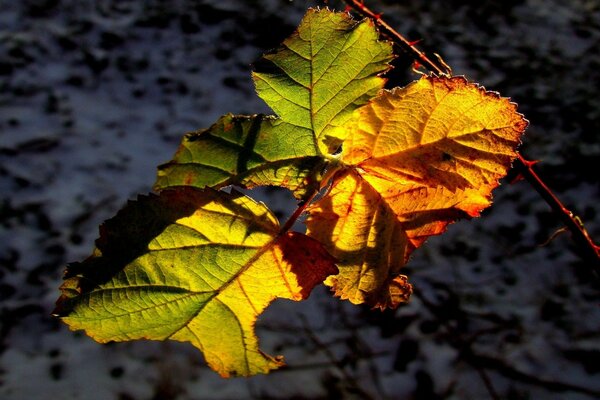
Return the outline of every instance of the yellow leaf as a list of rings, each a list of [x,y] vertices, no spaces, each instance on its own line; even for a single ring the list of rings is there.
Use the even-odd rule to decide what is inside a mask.
[[[159,196],[141,196],[104,224],[94,254],[83,262],[70,265],[55,312],[72,330],[80,329],[99,342],[145,339],[189,342],[202,351],[208,364],[223,377],[244,376],[267,372],[282,365],[282,358],[270,356],[260,351],[254,329],[256,319],[275,298],[284,298],[298,301],[308,297],[312,289],[328,275],[336,272],[333,261],[320,244],[302,234],[293,232],[281,234],[277,219],[264,205],[240,194],[188,188],[162,191]]]
[[[326,279],[337,295],[354,303],[366,303],[374,307],[394,307],[408,298],[411,287],[399,273],[413,251],[429,237],[444,232],[448,224],[460,218],[475,217],[491,203],[491,192],[506,173],[516,155],[516,149],[527,122],[510,101],[467,81],[461,77],[443,78],[425,77],[404,88],[383,92],[369,104],[355,111],[341,155],[343,168],[334,175],[331,192],[309,208],[308,235],[324,243],[331,254],[338,259],[339,274]]]

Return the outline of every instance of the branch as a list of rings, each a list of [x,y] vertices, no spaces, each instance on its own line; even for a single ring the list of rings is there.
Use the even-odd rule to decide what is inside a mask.
[[[448,343],[454,346],[459,352],[459,359],[469,364],[478,372],[492,399],[500,398],[492,385],[486,370],[495,371],[506,378],[542,388],[554,392],[571,392],[582,393],[594,397],[600,396],[600,390],[562,381],[553,377],[544,377],[534,372],[524,371],[512,366],[502,359],[474,351],[473,346],[475,337],[465,339],[465,331],[460,327],[455,326],[447,321],[447,312],[444,308],[428,299],[416,288],[414,293],[421,301],[423,305],[442,325],[448,338]],[[463,309],[459,309],[465,319],[469,317]],[[500,330],[506,326],[499,325]]]
[[[532,168],[533,162],[527,160],[519,153],[513,168],[539,193],[570,231],[574,242],[580,250],[580,257],[592,263],[592,270],[600,276],[600,246],[595,244],[579,218],[572,212],[565,207],[535,172]],[[439,58],[440,66],[430,59],[412,43],[382,20],[381,15],[374,12],[370,9],[360,0],[344,0],[350,10],[354,10],[365,17],[372,19],[382,33],[411,55],[415,61],[421,64],[431,72],[437,75],[443,75],[447,76],[451,74],[451,69]]]
[[[359,0],[344,0],[349,9],[353,9],[360,14],[372,20],[383,34],[392,40],[394,44],[398,45],[401,49],[411,54],[414,59],[430,71],[439,76],[447,76],[451,75],[450,68],[445,64],[442,68],[428,58],[426,54],[418,49],[415,45],[415,43],[407,40],[399,33],[395,30],[381,18],[381,14],[377,14],[364,5],[363,1]]]
[[[566,208],[541,179],[533,169],[534,162],[527,160],[519,153],[513,167],[517,173],[521,175],[540,195],[549,205],[561,220],[564,225],[570,230],[573,241],[581,251],[581,257],[593,263],[592,267],[597,274],[600,274],[600,246],[595,244],[579,218],[573,212]]]
[[[537,386],[553,392],[572,392],[581,393],[596,398],[600,396],[600,392],[596,389],[577,385],[550,378],[545,378],[537,374],[523,371],[511,366],[502,360],[488,355],[476,353],[470,349],[462,355],[469,363],[483,367],[490,370],[494,370],[504,376],[513,380]]]

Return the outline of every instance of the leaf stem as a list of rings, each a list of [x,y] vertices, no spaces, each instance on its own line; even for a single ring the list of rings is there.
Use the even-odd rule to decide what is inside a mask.
[[[303,200],[299,203],[297,208],[294,212],[286,221],[280,231],[278,235],[282,235],[290,230],[296,221],[305,210],[319,192],[319,189],[314,189],[307,198]]]
[[[533,162],[526,160],[521,154],[517,153],[517,158],[513,166],[541,196],[545,200],[560,219],[571,232],[573,240],[581,251],[579,255],[586,260],[593,263],[592,269],[600,276],[600,247],[595,244],[579,219],[575,214],[566,208],[536,173],[532,168]],[[410,54],[416,62],[420,63],[431,72],[438,75],[451,75],[451,69],[440,60],[440,65],[430,59],[413,44],[391,27],[381,18],[381,14],[377,14],[364,5],[362,0],[343,0],[349,8],[368,18],[372,19],[379,29],[395,43]]]
[[[298,207],[290,217],[286,221],[281,229],[279,234],[281,235],[291,229],[293,225],[314,199],[319,194],[323,188],[330,186],[330,182],[338,171],[344,168],[343,164],[337,156],[324,156],[328,159],[329,163],[327,168],[321,179],[319,188],[315,189],[304,199],[299,203]]]

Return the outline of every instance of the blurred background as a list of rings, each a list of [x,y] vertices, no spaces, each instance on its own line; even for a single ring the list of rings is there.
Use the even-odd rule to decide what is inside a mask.
[[[270,112],[256,95],[250,77],[251,63],[291,34],[308,6],[324,6],[323,1],[251,0],[94,0],[0,0],[0,398],[5,399],[355,399],[600,399],[600,284],[574,250],[567,233],[548,241],[562,225],[528,183],[504,184],[495,191],[495,204],[478,220],[460,222],[416,251],[405,272],[417,290],[409,304],[386,313],[340,302],[320,286],[303,304],[277,300],[257,322],[262,349],[271,354],[284,354],[288,366],[267,376],[223,380],[205,366],[201,353],[190,345],[171,342],[137,342],[101,345],[50,317],[66,263],[84,259],[91,253],[99,224],[140,193],[150,192],[157,165],[170,159],[185,132],[211,125],[221,114]],[[559,197],[582,218],[593,237],[600,238],[598,169],[600,165],[600,4],[599,0],[485,0],[476,3],[456,0],[404,1],[367,0],[390,24],[429,53],[437,52],[459,74],[512,98],[531,122],[521,150],[526,157],[542,161],[536,168]],[[284,190],[267,189],[253,193],[284,217],[296,204]],[[388,84],[402,86],[419,77],[410,71],[411,59],[400,53]],[[339,11],[345,8],[339,0],[325,4]]]

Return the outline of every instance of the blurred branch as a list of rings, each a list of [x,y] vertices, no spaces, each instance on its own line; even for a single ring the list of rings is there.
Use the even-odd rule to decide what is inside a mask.
[[[416,288],[414,294],[431,314],[437,317],[445,331],[444,335],[449,343],[459,351],[459,359],[470,365],[478,372],[492,399],[500,399],[486,371],[494,371],[508,379],[543,388],[550,391],[561,392],[574,392],[600,398],[599,390],[553,379],[546,379],[536,374],[523,371],[511,365],[502,359],[475,351],[473,348],[476,338],[488,332],[484,331],[477,332],[473,335],[466,335],[461,323],[451,324],[447,317],[448,313],[445,302],[439,304],[429,299]],[[457,309],[456,319],[469,320],[469,315],[462,309]],[[502,329],[505,327],[499,324],[498,329]]]
[[[439,76],[444,76],[452,74],[447,65],[443,65],[443,68],[439,66],[434,62],[423,52],[416,47],[414,42],[409,41],[405,38],[382,19],[380,14],[375,13],[366,6],[364,4],[362,0],[344,0],[347,5],[348,11],[353,10],[366,17],[372,20],[383,34],[388,37],[403,50],[412,55],[416,62],[425,67],[425,68]]]
[[[513,167],[518,175],[522,176],[541,196],[545,200],[571,233],[574,242],[580,250],[579,256],[593,264],[590,268],[600,277],[600,246],[595,244],[579,218],[572,212],[565,207],[535,172],[532,167],[535,162],[528,161],[519,153]],[[451,69],[438,56],[438,63],[434,62],[415,46],[415,42],[410,42],[401,34],[395,30],[382,19],[380,14],[374,12],[365,5],[362,0],[344,0],[349,11],[353,10],[365,17],[370,18],[379,28],[381,32],[410,55],[418,63],[434,74],[441,76],[447,76],[451,74]]]
[[[361,399],[371,399],[373,398],[366,390],[362,388],[358,380],[355,376],[349,373],[345,367],[350,363],[344,359],[338,359],[329,346],[323,343],[315,332],[311,328],[308,320],[304,314],[298,314],[302,323],[304,332],[319,351],[323,352],[330,362],[331,364],[335,365],[344,378],[345,384],[349,385],[353,393],[358,394]],[[352,354],[352,356],[361,356]]]
[[[470,348],[468,352],[462,354],[469,363],[483,367],[489,370],[494,370],[506,377],[521,382],[538,386],[550,391],[559,392],[575,392],[585,394],[596,398],[600,398],[600,391],[585,387],[580,386],[551,379],[544,379],[537,375],[521,371],[497,358],[486,355],[472,352]]]

